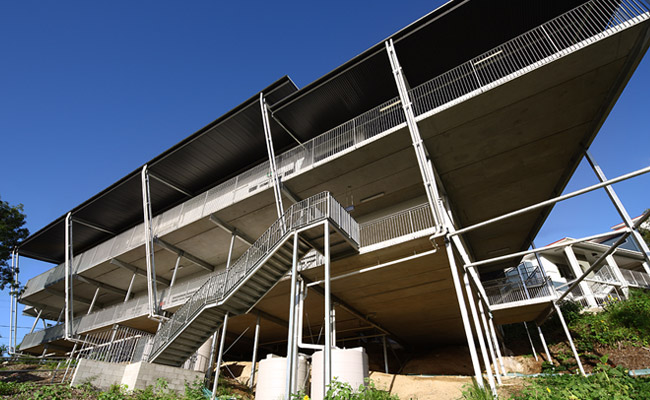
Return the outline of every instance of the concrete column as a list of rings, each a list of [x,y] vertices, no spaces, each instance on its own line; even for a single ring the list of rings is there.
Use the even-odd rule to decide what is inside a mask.
[[[575,255],[571,246],[566,246],[564,250],[565,255],[576,278],[578,278],[584,273]],[[581,281],[579,286],[587,302],[589,307],[598,307],[598,305],[589,286],[587,282]]]
[[[606,258],[607,265],[609,266],[613,273],[616,279],[620,282],[622,291],[625,297],[625,298],[629,298],[629,289],[628,284],[623,275],[620,269],[613,256],[609,254]]]
[[[212,335],[197,351],[197,361],[194,366],[193,370],[201,372],[206,372],[207,368],[209,364],[209,359],[211,354],[212,342]]]

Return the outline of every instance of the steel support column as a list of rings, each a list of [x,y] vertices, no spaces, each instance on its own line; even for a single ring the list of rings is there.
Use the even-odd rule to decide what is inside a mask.
[[[463,276],[463,280],[470,311],[472,316],[473,322],[482,356],[483,364],[485,368],[488,380],[488,383],[493,394],[496,396],[496,387],[488,354],[486,347],[482,329],[474,300],[474,296],[472,291],[467,272],[464,271]]]
[[[528,337],[535,360],[538,361],[538,356],[531,336],[526,322],[524,320],[523,324]]]
[[[474,339],[464,298],[461,285],[452,243],[448,237],[445,240],[446,249],[456,295],[459,307],[469,349],[477,385],[481,388],[484,388],[484,384]]]
[[[254,335],[253,352],[252,356],[251,373],[249,383],[249,388],[253,389],[255,378],[256,372],[257,354],[259,342],[260,324],[260,315],[258,312],[256,320],[256,326]]]
[[[489,326],[494,343],[495,348],[500,366],[501,367],[502,375],[505,376],[507,372],[503,360],[502,355],[499,344],[498,337],[495,330],[494,326],[493,319],[491,312],[488,312],[488,320]]]
[[[634,226],[633,222],[618,196],[611,185],[609,185],[604,187],[604,188],[627,228],[632,229],[632,236],[637,246],[643,255],[646,261],[646,267],[650,262],[650,249],[642,236]],[[585,150],[585,155],[587,160],[601,183],[607,181],[607,179],[601,168],[596,162],[592,154],[587,150]],[[646,269],[645,273],[650,274],[650,269]]]
[[[14,324],[14,314],[15,310],[14,303],[14,287],[15,286],[11,285],[10,292],[10,320],[9,329],[10,333],[9,342],[9,347],[8,351],[11,356],[15,352],[15,347],[13,346]],[[11,267],[12,275],[13,277],[16,265],[16,252],[14,248],[11,253]]]
[[[576,348],[573,341],[569,330],[562,313],[559,307],[556,303],[553,303],[553,307],[554,307],[558,315],[558,317],[565,333],[569,342],[572,351],[575,358],[581,375],[586,376],[583,366]]]
[[[154,238],[152,226],[152,211],[149,178],[147,164],[142,168],[141,175],[142,196],[143,206],[144,232],[145,253],[147,271],[148,303],[148,313],[150,318],[154,318],[158,316],[158,308],[157,295],[156,278],[154,256]]]
[[[325,332],[324,365],[323,369],[324,377],[324,381],[323,394],[327,392],[327,386],[330,384],[332,376],[331,362],[332,352],[332,345],[331,341],[332,337],[331,312],[331,267],[329,222],[327,219],[324,223],[324,279],[325,279],[324,286],[324,316]]]
[[[536,324],[540,340],[541,342],[547,358],[547,362],[551,363],[553,362],[550,353],[549,349],[545,340],[545,338],[542,331],[540,326]]]
[[[293,392],[293,373],[295,346],[295,323],[297,295],[296,290],[297,281],[298,251],[298,236],[295,232],[293,235],[293,246],[292,265],[290,289],[289,320],[288,318],[289,326],[288,325],[287,347],[286,374],[285,389],[286,399],[290,399]]]
[[[176,260],[172,275],[172,277],[170,283],[170,288],[173,287],[174,284],[176,279],[178,269],[179,269],[180,264],[182,257],[180,254],[178,254]]]
[[[42,309],[37,311],[39,312],[38,313],[30,330],[29,334],[33,333],[34,330],[37,324],[39,319],[40,319],[42,313]]]
[[[99,293],[100,288],[98,286],[95,291],[92,299],[86,314],[87,315],[91,313],[93,309]]]
[[[64,338],[67,340],[72,337],[72,322],[74,317],[73,302],[72,273],[73,250],[72,227],[71,213],[70,212],[66,215],[65,222],[65,282],[64,280],[65,288],[65,314],[64,319],[65,323],[64,330]]]
[[[217,344],[219,339],[219,329],[217,328],[214,332],[212,336],[212,340],[209,360],[208,363],[208,367],[206,373],[206,385],[208,384],[211,377],[214,368]]]
[[[135,274],[133,274],[128,287],[127,292],[124,299],[124,302],[127,302],[130,298],[134,282],[134,280],[137,274],[133,273]]]
[[[260,104],[266,144],[269,160],[269,165],[272,183],[273,185],[276,207],[278,218],[281,218],[284,211],[281,192],[280,179],[277,173],[277,170],[273,145],[271,129],[269,121],[268,108],[263,93],[260,93]]]
[[[480,300],[476,303],[478,303],[478,307],[485,334],[491,361],[494,368],[495,377],[498,384],[502,384],[501,375],[500,370],[499,372],[498,362],[494,348],[494,342],[492,339],[491,334],[485,314],[483,306]],[[488,368],[491,368],[488,364]]]
[[[385,373],[388,374],[389,372],[388,360],[387,347],[387,343],[386,336],[385,334],[382,338],[383,349],[384,365]]]
[[[413,147],[415,151],[418,164],[428,200],[434,219],[436,230],[435,237],[444,234],[444,226],[441,207],[441,201],[436,182],[435,175],[432,164],[422,140],[416,120],[408,91],[408,87],[405,75],[399,62],[392,39],[384,42],[390,63],[409,131],[411,136]]]
[[[217,361],[215,370],[213,387],[212,391],[211,400],[214,400],[216,397],[216,392],[218,385],[218,380],[220,373],[220,369],[223,359],[224,348],[227,329],[227,325],[229,313],[226,311],[223,322],[222,326],[222,330]]]

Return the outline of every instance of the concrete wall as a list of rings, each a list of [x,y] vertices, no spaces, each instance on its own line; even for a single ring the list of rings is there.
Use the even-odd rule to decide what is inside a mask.
[[[185,388],[185,383],[191,383],[198,379],[203,379],[203,373],[201,372],[182,369],[163,365],[141,362],[130,364],[120,364],[81,359],[75,371],[71,384],[76,385],[88,382],[101,389],[107,389],[113,384],[117,384],[126,385],[128,390],[143,389],[150,385],[155,386],[158,379],[162,378],[167,381],[169,389],[178,392],[184,392]]]

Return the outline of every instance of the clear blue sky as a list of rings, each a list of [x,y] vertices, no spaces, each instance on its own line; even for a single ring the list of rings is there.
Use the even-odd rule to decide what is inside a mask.
[[[2,146],[0,196],[9,203],[24,203],[30,231],[34,232],[230,109],[286,73],[302,87],[437,7],[442,1],[410,1],[399,4],[385,1],[273,2],[166,1],[58,2],[0,2],[0,132]],[[608,176],[612,177],[650,165],[650,59],[644,59],[591,148]],[[536,241],[540,246],[565,236],[577,237],[602,232],[620,221],[603,191],[561,204],[555,209]],[[646,176],[614,186],[632,215],[637,215],[650,205],[650,176]],[[596,179],[586,165],[580,165],[567,191],[595,183]],[[49,264],[22,258],[21,282],[49,268]],[[0,343],[8,343],[8,318],[0,319]],[[0,308],[9,310],[9,296],[0,296]],[[18,326],[30,326],[33,318],[21,317]],[[20,337],[28,330],[19,328]]]

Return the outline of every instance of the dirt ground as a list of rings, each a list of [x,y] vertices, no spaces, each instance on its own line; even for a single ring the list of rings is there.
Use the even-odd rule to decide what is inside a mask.
[[[44,370],[47,368],[43,365],[33,364],[4,364],[0,370],[0,380],[7,382],[27,382],[44,383],[46,384],[51,382],[54,374],[56,374],[54,381],[59,382],[64,372],[63,370],[53,371],[55,370]]]

